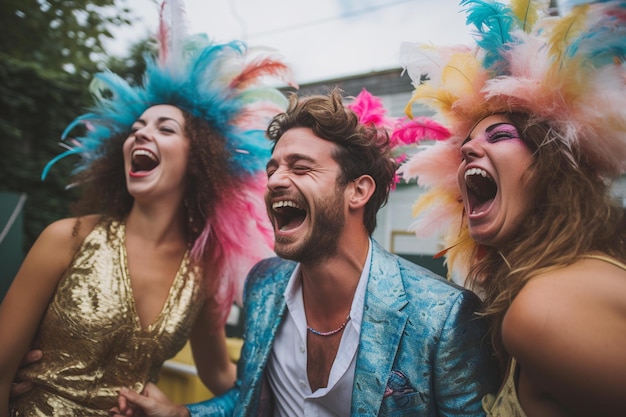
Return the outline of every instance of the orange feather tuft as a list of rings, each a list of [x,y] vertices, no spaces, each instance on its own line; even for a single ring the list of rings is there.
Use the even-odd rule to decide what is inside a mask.
[[[230,87],[234,89],[241,89],[246,88],[257,83],[261,77],[268,76],[272,76],[277,77],[288,83],[290,86],[297,87],[291,80],[291,70],[284,62],[270,57],[258,58],[252,61],[242,70],[240,74],[231,81]]]

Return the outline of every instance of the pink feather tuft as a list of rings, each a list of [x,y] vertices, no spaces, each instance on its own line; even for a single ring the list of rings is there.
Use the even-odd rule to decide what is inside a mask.
[[[412,120],[402,121],[397,125],[392,134],[391,137],[392,142],[400,144],[409,144],[418,143],[424,140],[444,140],[449,138],[451,134],[447,128],[435,121],[426,117],[417,117]]]
[[[375,126],[389,129],[393,124],[393,119],[386,117],[386,110],[383,105],[381,99],[372,95],[372,94],[364,88],[355,98],[351,104],[345,106],[355,112],[359,118],[359,122],[363,124],[372,124]]]
[[[273,232],[262,197],[266,184],[265,174],[260,174],[255,177],[250,177],[244,182],[235,187],[237,191],[219,199],[215,207],[214,215],[192,249],[192,256],[196,259],[203,257],[205,261],[215,265],[215,276],[210,280],[219,284],[217,292],[208,296],[214,297],[221,320],[216,321],[216,327],[223,326],[233,301],[242,304],[243,284],[249,271],[259,261],[273,255]],[[204,254],[200,253],[202,247],[206,248]]]
[[[448,141],[435,142],[432,146],[425,147],[413,155],[399,168],[398,172],[402,177],[406,181],[417,178],[418,184],[423,187],[431,188],[436,187],[444,187],[445,189],[452,190],[458,188],[456,174],[461,158],[459,141],[450,140]]]

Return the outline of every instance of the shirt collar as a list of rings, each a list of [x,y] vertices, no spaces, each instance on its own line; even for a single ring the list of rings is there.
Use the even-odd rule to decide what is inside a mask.
[[[368,254],[365,261],[353,299],[350,312],[351,319],[349,325],[353,326],[360,335],[360,333],[367,283],[371,267],[371,262],[373,247],[371,237],[368,241]],[[299,278],[301,265],[299,262],[291,275],[288,283],[285,289],[284,294],[287,306],[292,314],[297,316],[306,323],[306,319],[304,316],[304,308],[301,293],[301,281]]]

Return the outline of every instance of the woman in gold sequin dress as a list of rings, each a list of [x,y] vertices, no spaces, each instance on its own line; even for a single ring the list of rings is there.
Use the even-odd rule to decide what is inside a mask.
[[[223,323],[250,266],[271,253],[272,237],[263,202],[265,157],[269,156],[269,142],[263,137],[267,122],[287,104],[277,89],[261,85],[263,76],[290,74],[284,64],[275,58],[259,59],[242,43],[212,44],[204,36],[173,38],[168,30],[179,22],[162,27],[159,60],[148,59],[143,87],[132,87],[110,72],[96,75],[97,103],[92,112],[78,118],[67,131],[82,123],[86,127],[84,136],[73,140],[68,154],[80,154],[83,158],[76,181],[84,190],[77,217],[57,221],[44,230],[28,254],[0,308],[0,416],[105,416],[117,403],[117,389],[129,386],[140,392],[148,382],[154,382],[164,361],[177,353],[189,338],[199,375],[208,388],[217,394],[231,387],[235,379],[234,365],[228,360]],[[22,356],[30,349],[42,349],[44,358],[24,370],[24,378],[33,382],[33,389],[9,402],[9,391]],[[162,25],[169,7],[165,5]]]
[[[484,298],[483,314],[491,323],[489,332],[502,365],[503,379],[499,392],[483,397],[483,408],[489,417],[626,417],[626,210],[612,192],[613,181],[626,173],[626,1],[579,5],[561,17],[551,16],[536,2],[521,1],[501,2],[464,0],[468,22],[474,25],[477,46],[433,49],[431,45],[419,50],[431,59],[409,61],[421,55],[407,45],[407,67],[417,84],[413,99],[436,108],[439,118],[450,127],[451,137],[418,151],[401,169],[403,177],[415,177],[430,190],[416,202],[416,232],[436,218],[438,230],[443,230],[449,269]]]

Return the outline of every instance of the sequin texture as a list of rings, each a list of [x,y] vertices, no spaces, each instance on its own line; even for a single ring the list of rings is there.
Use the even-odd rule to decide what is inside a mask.
[[[44,350],[43,360],[23,371],[24,377],[34,381],[36,388],[12,402],[13,414],[19,416],[107,416],[110,408],[116,405],[117,391],[121,386],[128,386],[140,392],[147,382],[156,380],[163,362],[172,357],[184,346],[202,302],[200,271],[189,263],[188,251],[184,256],[161,313],[154,322],[144,329],[141,325],[135,309],[126,260],[124,223],[105,219],[99,223],[84,241],[63,277],[47,310],[34,343],[35,347]]]

